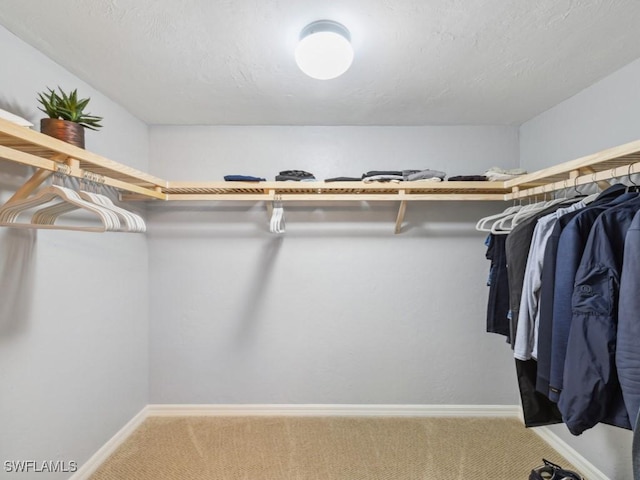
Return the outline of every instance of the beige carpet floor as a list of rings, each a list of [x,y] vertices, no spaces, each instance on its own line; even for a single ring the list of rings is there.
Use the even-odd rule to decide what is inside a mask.
[[[541,464],[543,457],[574,470],[570,464],[533,432],[514,419],[473,418],[269,417],[151,417],[144,422],[110,458],[92,475],[91,480],[314,480],[526,480],[532,468]]]

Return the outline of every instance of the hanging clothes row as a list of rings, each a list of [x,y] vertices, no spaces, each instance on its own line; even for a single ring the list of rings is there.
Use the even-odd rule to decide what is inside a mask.
[[[491,262],[487,319],[487,331],[504,335],[513,349],[525,423],[528,427],[564,422],[573,435],[578,435],[601,422],[628,429],[636,419],[640,405],[640,351],[637,347],[640,336],[640,196],[633,188],[617,184],[596,196],[563,199],[538,205],[505,235],[491,233],[487,239],[487,257]]]

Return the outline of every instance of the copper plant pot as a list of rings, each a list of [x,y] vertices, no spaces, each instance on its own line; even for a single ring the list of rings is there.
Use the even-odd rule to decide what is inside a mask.
[[[81,148],[85,148],[84,127],[77,123],[60,119],[48,118],[43,118],[41,121],[41,133],[45,134],[66,142],[72,144]]]

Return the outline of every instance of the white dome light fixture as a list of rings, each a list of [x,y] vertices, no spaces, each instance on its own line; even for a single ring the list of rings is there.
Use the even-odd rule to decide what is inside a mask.
[[[319,20],[307,25],[300,34],[300,41],[295,52],[296,62],[301,70],[309,76],[316,79],[325,80],[336,78],[346,72],[352,64],[354,53],[350,40],[350,34],[347,28],[339,23],[329,20]]]

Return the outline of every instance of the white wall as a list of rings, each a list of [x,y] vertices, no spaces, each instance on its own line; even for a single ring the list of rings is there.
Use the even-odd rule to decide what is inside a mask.
[[[523,124],[520,130],[520,158],[521,166],[531,171],[578,158],[605,149],[640,139],[640,58],[569,99]]]
[[[198,206],[184,203],[150,206],[149,221],[151,311],[151,403],[515,404],[517,397],[511,353],[503,338],[485,333],[488,263],[485,259],[484,235],[473,230],[479,216],[504,209],[502,203],[428,202],[409,204],[404,234],[393,236],[397,203],[285,205],[287,232],[283,237],[270,234],[264,205],[218,203]],[[517,156],[517,129],[509,127],[151,127],[150,151],[153,171],[162,177],[212,181],[230,173],[262,175],[270,179],[282,169],[304,169],[319,176],[356,175],[371,169],[434,168],[453,174],[482,172],[491,165],[516,166]]]
[[[148,274],[146,238],[142,235],[104,234],[52,231],[23,231],[0,229],[0,426],[0,478],[68,478],[69,474],[7,474],[4,468],[4,461],[31,460],[74,461],[81,464],[148,403]],[[87,149],[141,169],[148,169],[148,127],[117,105],[0,27],[0,64],[4,66],[0,81],[0,108],[22,115],[36,123],[42,115],[37,111],[36,92],[59,85],[66,89],[78,88],[81,96],[91,96],[90,111],[105,117],[103,130],[99,133],[87,132]],[[29,170],[0,160],[0,200],[4,201],[30,174]]]
[[[530,170],[540,169],[555,163],[566,161],[610,147],[640,139],[640,60],[637,60],[564,102],[523,124],[520,129],[520,154],[522,166]],[[604,425],[600,425],[574,438],[563,425],[551,429],[581,453],[613,480],[627,480],[632,478],[630,453],[631,449],[631,432]]]

